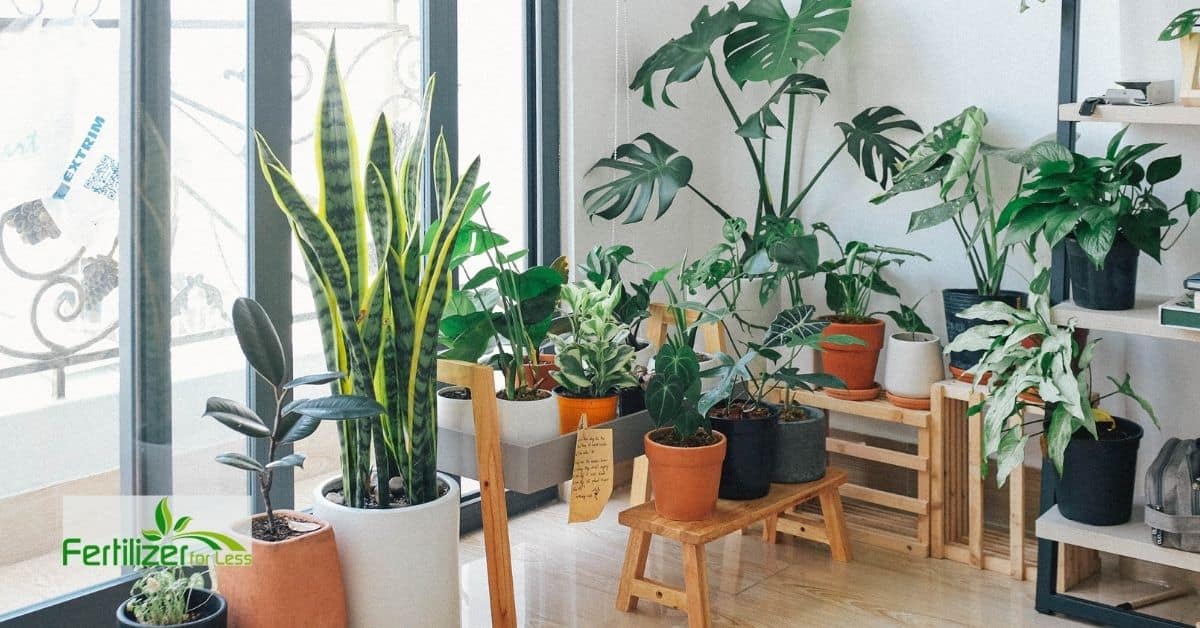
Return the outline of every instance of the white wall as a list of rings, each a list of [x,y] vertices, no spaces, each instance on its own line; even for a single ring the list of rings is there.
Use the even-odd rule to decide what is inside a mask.
[[[842,138],[832,125],[870,106],[892,104],[927,128],[973,104],[986,109],[990,119],[986,139],[993,144],[1020,145],[1055,132],[1060,9],[1056,3],[1039,4],[1019,15],[1016,1],[981,2],[857,0],[846,36],[828,58],[805,69],[826,79],[833,93],[823,106],[807,113],[807,140],[798,148],[803,182]],[[583,193],[606,175],[585,175],[595,160],[608,154],[615,143],[651,130],[695,161],[694,182],[737,214],[752,215],[755,196],[752,170],[707,74],[670,90],[680,109],[649,109],[639,101],[640,94],[621,89],[614,103],[614,72],[623,79],[624,61],[615,42],[627,40],[629,74],[662,42],[686,32],[690,20],[705,1],[677,0],[667,3],[623,2],[628,19],[618,21],[616,0],[565,3],[563,23],[563,207],[571,208],[564,226],[565,250],[577,260],[594,244],[618,241],[634,244],[638,258],[658,265],[677,262],[684,250],[702,251],[717,240],[719,220],[685,190],[664,220],[628,226],[588,220],[581,203]],[[932,192],[903,195],[878,208],[866,202],[879,188],[860,174],[848,158],[839,158],[801,211],[807,221],[825,221],[845,235],[872,242],[915,248],[933,256],[934,262],[909,264],[891,278],[910,301],[927,295],[919,310],[934,329],[943,329],[940,289],[971,286],[971,275],[955,236],[946,227],[906,236],[909,212],[935,203]],[[1156,42],[1158,30],[1191,3],[1179,0],[1149,4],[1126,2],[1085,3],[1082,19],[1080,94],[1100,93],[1115,78],[1176,78],[1180,64],[1176,44]],[[1195,435],[1200,429],[1192,414],[1200,393],[1180,385],[1194,371],[1194,348],[1165,342],[1107,335],[1097,363],[1098,374],[1121,373],[1128,368],[1165,420],[1162,434],[1148,428],[1142,451],[1143,468],[1168,434]],[[1191,232],[1160,267],[1143,255],[1139,281],[1141,292],[1175,293],[1185,275],[1200,269],[1200,234]],[[1193,130],[1138,128],[1128,134],[1130,141],[1171,141],[1162,154],[1185,153],[1182,182],[1195,182],[1200,135]],[[1106,125],[1079,125],[1081,150],[1097,152],[1116,129]],[[1027,266],[1017,263],[1005,286],[1024,289]],[[746,111],[761,104],[763,93],[742,95],[739,106]],[[1133,406],[1114,401],[1109,408],[1143,420]],[[1168,200],[1182,194],[1184,183],[1164,187]],[[1011,194],[1014,173],[1007,173],[998,193]],[[808,301],[822,303],[819,287],[812,285]],[[1100,376],[1096,388],[1108,391]]]

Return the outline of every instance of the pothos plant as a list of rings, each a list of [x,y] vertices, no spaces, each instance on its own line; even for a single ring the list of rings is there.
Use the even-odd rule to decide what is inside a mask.
[[[635,349],[625,341],[629,331],[626,325],[616,320],[614,312],[622,293],[609,280],[598,286],[586,281],[580,283],[564,285],[562,301],[570,327],[569,334],[551,334],[550,338],[556,350],[555,363],[560,369],[550,374],[568,394],[581,397],[598,398],[614,394],[617,389],[638,386],[633,370]]]
[[[891,188],[872,199],[871,203],[880,204],[897,195],[934,187],[937,191],[939,204],[911,213],[907,231],[911,233],[948,223],[952,224],[966,254],[978,293],[983,296],[995,296],[1000,292],[1013,243],[1004,238],[998,221],[1007,201],[996,197],[993,182],[1001,174],[992,167],[1000,161],[1017,166],[1015,198],[1026,176],[1047,161],[1070,158],[1070,153],[1053,139],[1040,140],[1025,148],[1002,148],[986,143],[984,137],[988,120],[985,111],[972,105],[956,116],[939,124],[909,149],[908,158],[894,175]]]
[[[798,137],[795,111],[801,98],[813,98],[821,104],[830,91],[824,79],[801,71],[810,60],[824,56],[839,42],[849,22],[851,0],[803,0],[790,12],[780,0],[750,0],[741,6],[730,2],[714,13],[706,6],[694,17],[689,31],[661,46],[641,64],[629,88],[641,91],[644,104],[654,108],[657,77],[666,74],[657,100],[675,108],[667,88],[697,79],[705,70],[724,104],[732,131],[739,139],[754,170],[757,201],[752,229],[741,235],[747,257],[763,253],[780,263],[773,274],[764,275],[764,300],[776,286],[788,285],[794,303],[800,301],[797,272],[789,264],[815,247],[815,240],[800,227],[798,210],[819,179],[840,155],[847,154],[868,178],[884,187],[907,153],[895,135],[902,132],[921,132],[921,127],[892,106],[871,107],[836,126],[843,139],[807,182],[800,186],[793,158]],[[583,199],[587,214],[613,220],[624,216],[624,223],[642,222],[654,202],[654,219],[664,216],[684,188],[726,221],[733,216],[693,181],[693,161],[655,134],[649,132],[615,148],[612,156],[598,161],[592,169],[611,171],[616,177],[587,190]],[[749,84],[767,86],[771,92],[763,104],[753,111],[739,111],[730,97],[731,86],[744,91]],[[783,141],[782,163],[770,164],[769,144]],[[782,175],[773,182],[769,173],[777,168]],[[776,111],[786,101],[786,114]]]
[[[902,326],[919,326],[923,332],[928,329],[913,308],[901,306],[901,311],[875,312],[870,309],[873,295],[880,294],[900,298],[900,292],[883,277],[882,272],[887,267],[900,265],[910,259],[923,259],[929,261],[929,257],[917,251],[869,244],[861,241],[851,241],[843,245],[831,228],[824,223],[816,223],[813,230],[824,233],[835,243],[838,256],[821,263],[817,271],[825,275],[826,304],[832,312],[831,319],[837,322],[853,324],[870,323],[876,314],[887,314]]]
[[[1075,338],[1075,320],[1063,326],[1052,323],[1048,293],[1049,270],[1041,266],[1031,284],[1029,309],[1018,309],[997,301],[986,302],[970,307],[959,315],[964,318],[988,321],[962,333],[946,347],[946,351],[986,351],[981,361],[966,372],[978,382],[987,375],[987,400],[968,409],[970,414],[983,413],[982,459],[986,462],[992,454],[998,457],[997,480],[1002,486],[1011,471],[1022,462],[1028,438],[1041,435],[1045,440],[1047,453],[1060,475],[1063,470],[1064,453],[1073,435],[1082,428],[1098,438],[1097,422],[1106,419],[1108,414],[1093,407],[1090,366],[1098,340],[1091,340],[1082,345]],[[1128,373],[1122,381],[1109,378],[1116,388],[1099,400],[1118,394],[1131,398],[1158,424],[1158,420],[1150,404],[1135,391]],[[1030,406],[1044,407],[1044,417],[1025,422],[1011,419]]]

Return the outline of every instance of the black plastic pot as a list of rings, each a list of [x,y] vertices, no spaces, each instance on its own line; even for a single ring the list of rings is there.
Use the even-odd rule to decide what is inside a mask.
[[[1123,236],[1118,234],[1101,267],[1097,268],[1088,257],[1074,237],[1069,237],[1065,240],[1071,288],[1071,296],[1078,306],[1090,309],[1114,311],[1132,309],[1135,305],[1137,270],[1140,251]]]
[[[218,593],[205,589],[189,589],[188,608],[197,608],[199,618],[185,623],[171,625],[175,628],[227,628],[227,605],[225,599]],[[120,627],[148,628],[152,625],[138,622],[127,608],[128,599],[118,607],[116,614]]]
[[[827,420],[823,410],[806,406],[799,406],[808,418],[801,420],[779,421],[776,430],[772,481],[780,483],[802,483],[815,481],[825,476],[827,465],[826,441],[827,433]]]
[[[742,500],[756,499],[764,496],[769,492],[774,466],[774,449],[778,412],[776,408],[768,406],[772,413],[767,418],[729,419],[717,417],[710,417],[713,428],[725,435],[728,442],[725,459],[722,465],[719,497],[723,499]]]
[[[1027,295],[1022,292],[1003,290],[996,296],[983,296],[975,288],[969,289],[946,289],[942,291],[948,343],[954,340],[958,335],[971,328],[986,322],[984,321],[959,318],[958,314],[974,305],[989,301],[1001,301],[1015,308],[1022,308],[1027,302]],[[951,367],[966,370],[976,365],[985,353],[981,351],[957,351],[951,353],[949,362]]]
[[[618,401],[618,416],[626,416],[646,409],[645,400],[645,392],[643,388],[639,386],[633,386],[633,387],[617,389]]]
[[[1095,440],[1087,430],[1078,430],[1065,450],[1062,476],[1059,480],[1056,497],[1060,512],[1065,518],[1083,523],[1103,526],[1124,524],[1130,520],[1136,476],[1137,451],[1144,431],[1137,423],[1121,418],[1115,418],[1122,437],[1109,440]]]

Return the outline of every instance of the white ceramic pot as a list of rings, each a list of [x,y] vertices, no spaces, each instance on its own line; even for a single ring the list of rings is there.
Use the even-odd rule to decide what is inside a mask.
[[[459,529],[460,488],[453,478],[439,473],[439,481],[449,488],[444,495],[431,503],[392,509],[357,509],[331,503],[323,495],[340,483],[340,477],[332,478],[316,487],[313,497],[313,514],[333,526],[345,585],[350,628],[375,628],[383,626],[410,626],[456,628],[460,626]]]
[[[890,335],[886,347],[885,369],[883,387],[893,395],[915,399],[925,399],[931,397],[931,385],[945,378],[942,348],[938,336],[916,332],[901,332]]]
[[[472,403],[471,399],[457,399],[445,397],[442,393],[454,390],[461,390],[465,388],[458,386],[451,386],[439,390],[437,394],[437,403],[436,407],[438,426],[444,428],[464,433],[473,434],[474,430]]]
[[[533,401],[513,401],[497,398],[498,419],[500,426],[500,437],[502,441],[522,445],[529,445],[560,437],[560,426],[558,406],[555,396],[551,395],[546,398]]]
[[[641,366],[645,367],[649,370],[651,364],[658,349],[651,344],[647,338],[639,338],[639,341],[646,343],[646,346],[642,349],[635,352],[635,364]]]

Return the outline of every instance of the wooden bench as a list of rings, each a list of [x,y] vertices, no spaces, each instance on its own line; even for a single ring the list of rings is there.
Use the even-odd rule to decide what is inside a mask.
[[[640,598],[687,612],[690,628],[711,626],[711,618],[705,558],[705,544],[745,528],[759,521],[766,521],[811,499],[819,498],[824,521],[825,537],[812,539],[829,545],[833,559],[843,562],[851,560],[839,489],[848,480],[844,470],[830,468],[823,479],[803,484],[773,484],[768,495],[759,499],[746,501],[718,500],[715,512],[708,519],[690,522],[674,521],[658,516],[651,501],[629,508],[619,513],[619,522],[631,529],[619,585],[616,605],[619,610],[627,612],[635,610]],[[685,585],[682,591],[644,576],[652,535],[680,542],[682,546]]]

